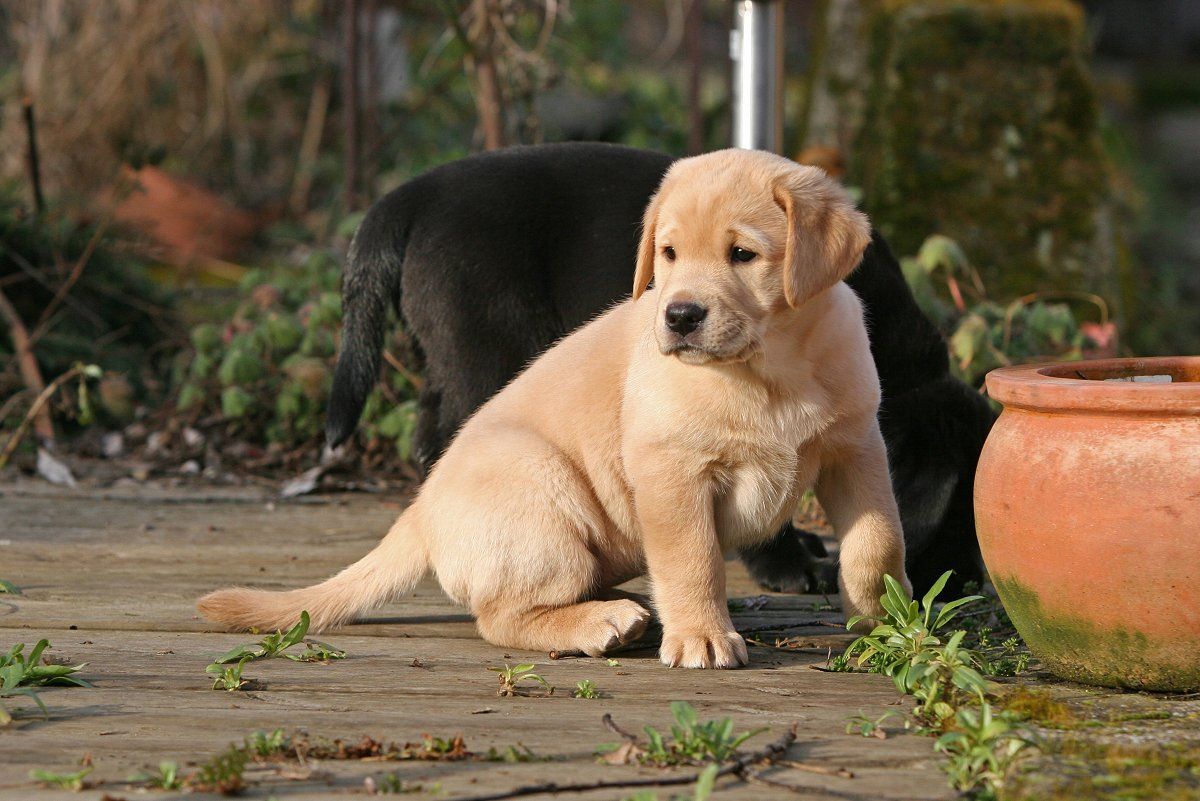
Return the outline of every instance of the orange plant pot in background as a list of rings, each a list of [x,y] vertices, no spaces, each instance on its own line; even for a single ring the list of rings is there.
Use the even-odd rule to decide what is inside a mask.
[[[1010,617],[1032,652],[1050,671],[1063,678],[1110,686],[1174,691],[1200,689],[1200,356],[1136,359],[1115,359],[996,369],[986,377],[988,393],[1005,407],[982,451],[975,484],[975,506],[980,545],[989,574]]]

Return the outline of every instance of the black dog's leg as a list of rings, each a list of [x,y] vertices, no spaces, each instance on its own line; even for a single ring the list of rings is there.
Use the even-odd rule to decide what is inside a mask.
[[[777,592],[802,593],[837,592],[837,562],[830,559],[822,541],[815,534],[795,528],[788,522],[772,540],[756,547],[740,550],[739,555],[754,580],[765,588]]]

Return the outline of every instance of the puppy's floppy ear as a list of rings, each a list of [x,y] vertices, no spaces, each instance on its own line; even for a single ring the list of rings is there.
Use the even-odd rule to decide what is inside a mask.
[[[643,216],[641,239],[639,243],[632,296],[634,300],[638,299],[644,292],[653,278],[655,258],[657,249],[655,238],[655,229],[664,191],[661,185],[649,202]]]
[[[798,166],[775,180],[772,187],[775,200],[787,215],[787,238],[785,247],[783,284],[785,298],[790,307],[795,307],[845,278],[857,267],[870,240],[871,232],[869,218],[855,208],[845,189],[817,167]]]

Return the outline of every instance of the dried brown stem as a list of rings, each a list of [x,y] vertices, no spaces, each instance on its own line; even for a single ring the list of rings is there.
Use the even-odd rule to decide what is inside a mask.
[[[39,395],[39,401],[46,388],[44,380],[32,348],[32,342],[27,329],[16,310],[2,291],[0,291],[0,314],[6,321],[9,327],[15,357],[23,380],[29,390]],[[0,458],[0,469],[6,463],[8,454],[15,445],[31,418],[35,423],[35,431],[42,440],[49,442],[54,440],[53,422],[48,410],[35,401],[22,424],[6,446],[4,456]]]
[[[9,438],[0,454],[0,471],[5,467],[12,454],[22,440],[31,422],[44,413],[49,417],[46,405],[57,389],[65,383],[83,372],[83,367],[76,366],[63,373],[42,389],[19,426]],[[50,437],[49,442],[54,438]]]

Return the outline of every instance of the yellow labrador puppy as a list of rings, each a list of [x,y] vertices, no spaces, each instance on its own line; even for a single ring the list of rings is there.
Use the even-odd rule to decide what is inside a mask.
[[[880,393],[859,301],[842,280],[856,267],[869,240],[868,221],[824,172],[763,152],[728,150],[675,162],[646,211],[632,296],[553,346],[467,421],[418,494],[376,549],[335,576],[308,589],[274,592],[235,588],[213,592],[198,603],[204,616],[231,627],[273,629],[289,626],[307,609],[316,629],[339,624],[408,590],[432,568],[449,596],[470,608],[483,637],[499,646],[532,650],[577,649],[593,655],[641,636],[650,616],[646,607],[609,589],[648,571],[663,632],[661,660],[670,666],[729,668],[747,663],[747,650],[727,611],[723,553],[770,538],[793,512],[803,492],[813,485],[840,541],[840,585],[844,614],[878,614],[885,572],[904,582],[904,546],[876,414]]]

